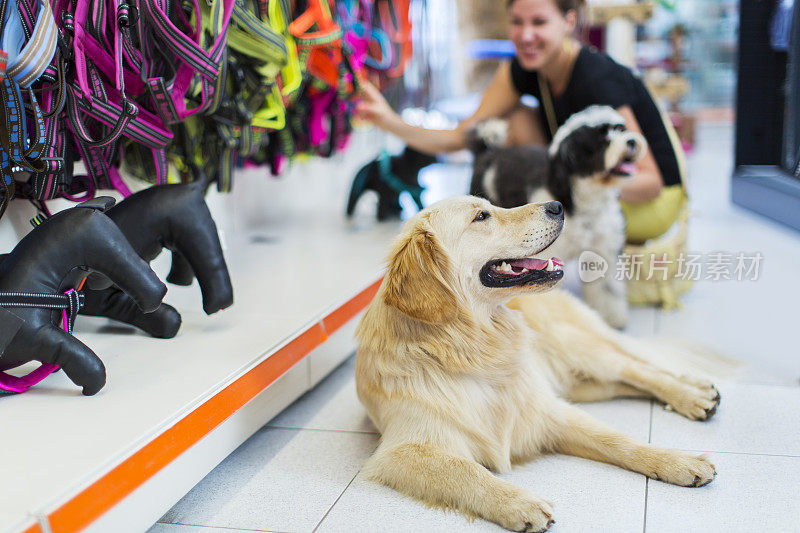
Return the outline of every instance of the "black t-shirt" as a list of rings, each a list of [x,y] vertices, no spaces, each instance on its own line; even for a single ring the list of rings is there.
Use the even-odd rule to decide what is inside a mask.
[[[562,95],[553,98],[553,106],[559,128],[573,114],[592,105],[606,105],[616,108],[626,105],[630,106],[648,143],[666,186],[682,184],[680,166],[667,127],[659,110],[640,78],[634,75],[631,70],[617,63],[606,55],[584,46],[580,51],[574,65],[571,77]],[[511,76],[513,85],[519,93],[531,95],[542,101],[537,72],[524,70],[516,57],[511,62]],[[542,108],[539,109],[542,127],[548,141],[553,138]]]

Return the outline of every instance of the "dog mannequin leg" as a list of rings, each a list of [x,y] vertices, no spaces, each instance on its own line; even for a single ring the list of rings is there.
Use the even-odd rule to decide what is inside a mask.
[[[682,486],[702,486],[711,482],[716,475],[715,466],[703,457],[676,450],[662,448],[639,442],[607,426],[575,407],[565,404],[560,418],[561,422],[556,439],[555,451],[566,454],[612,464],[643,474],[651,478]]]
[[[551,505],[528,491],[498,478],[476,462],[447,453],[444,449],[432,445],[408,443],[382,450],[383,446],[378,449],[366,466],[369,477],[429,505],[444,506],[458,510],[470,516],[478,516],[514,531],[537,532],[545,531],[554,523]]]
[[[172,250],[172,257],[171,268],[166,280],[170,283],[181,286],[190,286],[194,279],[194,272],[188,260],[177,250]]]
[[[114,287],[110,287],[106,289],[86,291],[84,305],[81,314],[91,316],[102,316],[123,322],[139,328],[156,338],[172,338],[176,336],[182,321],[181,316],[176,309],[163,302],[156,310],[150,313],[142,313],[128,295]]]

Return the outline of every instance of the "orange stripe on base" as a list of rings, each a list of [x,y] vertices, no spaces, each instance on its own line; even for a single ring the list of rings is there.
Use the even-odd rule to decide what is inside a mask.
[[[38,523],[33,525],[26,529],[23,533],[42,533],[42,529]]]
[[[332,312],[322,320],[322,325],[327,335],[331,335],[342,326],[348,322],[371,302],[380,287],[383,278],[380,278],[353,298]]]
[[[327,339],[327,335],[335,331],[368,305],[380,286],[382,280],[378,280],[285,346],[204,403],[80,493],[49,515],[50,526],[54,533],[74,532],[86,527],[122,500],[218,426]],[[24,533],[43,533],[36,524]]]

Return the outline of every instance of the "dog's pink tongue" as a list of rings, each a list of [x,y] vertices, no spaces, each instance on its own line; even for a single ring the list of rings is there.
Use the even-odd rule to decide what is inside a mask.
[[[636,165],[634,163],[630,162],[623,162],[623,163],[618,164],[617,169],[622,172],[630,175],[634,174],[636,169]]]
[[[508,262],[512,267],[519,268],[524,268],[530,270],[541,270],[547,267],[548,261],[546,260],[534,258],[526,258]]]

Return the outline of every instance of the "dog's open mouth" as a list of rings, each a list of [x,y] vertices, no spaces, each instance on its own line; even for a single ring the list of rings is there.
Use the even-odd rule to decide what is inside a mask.
[[[635,162],[638,158],[640,154],[640,149],[638,145],[629,142],[627,149],[615,167],[612,168],[607,176],[609,180],[616,177],[619,178],[624,178],[632,176],[636,170]]]
[[[630,177],[634,173],[636,169],[635,164],[632,160],[626,157],[616,166],[609,172],[609,175],[613,177]]]
[[[531,257],[518,259],[510,259],[490,261],[481,269],[480,278],[482,284],[488,287],[505,287],[559,280],[563,275],[564,263],[558,258],[542,259]]]

